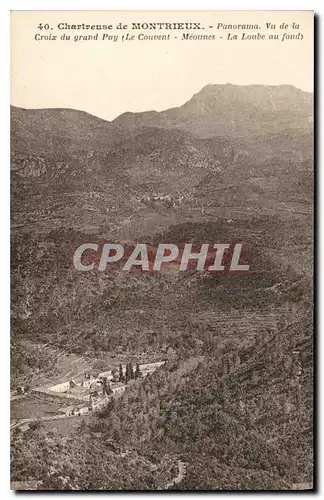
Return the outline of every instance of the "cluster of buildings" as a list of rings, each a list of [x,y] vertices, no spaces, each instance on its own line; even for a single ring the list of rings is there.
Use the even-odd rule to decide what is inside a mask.
[[[147,204],[161,204],[174,207],[178,205],[182,204],[183,201],[188,198],[189,194],[190,193],[186,193],[178,194],[180,193],[164,194],[157,194],[155,193],[151,195],[144,195],[138,200],[141,202]]]
[[[128,381],[120,381],[116,375],[118,372],[117,368],[97,374],[93,372],[83,373],[73,378],[49,387],[42,387],[33,389],[33,393],[39,397],[46,400],[55,400],[66,401],[69,405],[60,408],[59,412],[69,416],[80,416],[104,407],[111,398],[121,395],[125,390]],[[162,361],[160,362],[150,363],[138,365],[142,378],[153,372],[166,362]],[[120,365],[120,370],[122,373],[126,372],[127,365]]]

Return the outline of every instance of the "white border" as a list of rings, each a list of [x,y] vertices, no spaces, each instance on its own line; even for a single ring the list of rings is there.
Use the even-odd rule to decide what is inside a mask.
[[[260,2],[252,1],[229,0],[214,2],[210,0],[160,0],[153,3],[142,0],[113,0],[109,1],[105,0],[50,0],[46,2],[39,0],[13,0],[1,2],[0,7],[1,31],[1,52],[2,68],[0,97],[1,101],[1,149],[2,159],[0,171],[0,180],[1,194],[0,199],[1,235],[2,235],[0,260],[2,267],[0,290],[1,296],[1,351],[1,381],[7,381],[5,393],[3,388],[5,384],[1,384],[1,396],[2,403],[0,417],[0,427],[3,434],[1,438],[0,463],[1,478],[0,491],[2,498],[12,497],[14,493],[9,491],[9,312],[9,243],[10,239],[9,218],[9,105],[10,101],[9,78],[10,57],[9,46],[9,10],[16,10],[314,10],[319,17],[324,15],[323,1],[314,1],[301,0],[292,2],[288,0],[276,0]],[[316,230],[321,232],[317,242],[323,249],[323,204],[320,199],[323,192],[323,176],[318,175],[322,166],[319,153],[317,166],[318,176],[318,212],[317,216],[319,225]],[[322,353],[324,358],[321,325],[318,317],[317,332],[317,355],[320,379],[323,385],[323,363],[320,363]],[[322,437],[323,433],[318,428],[317,433],[319,444],[317,456],[318,464],[318,483],[320,490],[324,469],[324,461],[319,458],[320,451],[324,450]],[[324,138],[323,129],[319,131],[319,123],[323,116],[323,108],[321,104],[318,113],[318,136],[317,140],[318,145],[323,144]],[[320,401],[318,405],[319,414],[317,418],[319,428],[321,421],[323,399],[321,391],[317,390]],[[28,494],[29,499],[39,499],[48,497],[49,493],[43,494]],[[320,281],[317,285],[319,294],[321,288],[323,276],[322,270],[318,261],[317,270],[320,274]],[[319,296],[319,300],[317,306],[318,312],[324,309],[324,298]],[[318,50],[323,58],[323,40],[321,35],[318,44]],[[318,80],[317,93],[321,91],[320,80],[321,68],[317,68],[318,74]],[[240,494],[233,494],[229,492],[233,498],[239,498]],[[268,498],[275,498],[278,494],[269,494]],[[324,24],[319,18],[318,29]],[[95,494],[88,493],[87,497],[95,498]],[[144,496],[153,496],[153,492]],[[204,496],[198,493],[194,497]],[[307,498],[312,495],[306,494]]]
[[[147,0],[138,0],[135,2],[132,0],[110,0],[108,3],[107,0],[79,0],[77,3],[73,0],[49,0],[45,3],[40,0],[11,0],[9,8],[13,10],[318,10],[320,5],[320,1],[295,0],[293,3],[288,0],[281,0],[265,1],[261,3],[257,1],[223,0],[219,0],[215,2],[211,0],[157,0],[153,3]]]

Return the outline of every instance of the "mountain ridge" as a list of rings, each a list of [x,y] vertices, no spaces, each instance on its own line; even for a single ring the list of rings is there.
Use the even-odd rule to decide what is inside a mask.
[[[10,105],[11,110],[36,111],[46,111],[44,110],[53,111],[76,111],[102,121],[110,123],[113,123],[120,119],[122,116],[127,115],[150,114],[154,115],[176,109],[183,106],[193,99],[192,98],[204,91],[218,87],[230,87],[252,89],[262,88],[272,90],[282,88],[298,91],[298,93],[306,95],[310,97],[313,96],[313,92],[305,91],[289,84],[271,85],[254,84],[244,85],[237,85],[229,83],[225,84],[208,84],[204,86],[197,92],[193,94],[191,98],[184,102],[182,105],[164,109],[160,111],[153,109],[133,112],[131,111],[126,111],[119,114],[114,118],[110,120],[99,116],[93,113],[81,109],[61,107],[30,108],[21,107],[21,106]]]

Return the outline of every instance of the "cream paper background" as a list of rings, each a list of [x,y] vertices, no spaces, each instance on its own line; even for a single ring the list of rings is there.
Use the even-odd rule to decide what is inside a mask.
[[[290,84],[307,91],[313,91],[313,12],[309,11],[16,11],[11,13],[11,105],[28,108],[67,107],[86,111],[109,120],[126,111],[161,110],[180,105],[207,84],[225,83],[240,84],[265,84],[269,85]],[[178,35],[178,39],[167,41],[135,41],[131,42],[91,41],[34,41],[35,33],[58,35],[58,39],[63,33],[70,34],[72,39],[75,34],[89,35],[97,32],[92,30],[76,31],[57,30],[56,26],[60,22],[71,24],[110,24],[140,22],[187,22],[202,22],[206,30],[192,30],[192,34],[213,34],[225,36],[223,40],[209,41],[180,41],[182,31],[158,30],[128,30],[129,33],[164,34]],[[227,24],[264,24],[268,21],[277,25],[294,22],[300,24],[300,29],[294,31],[303,33],[303,40],[273,41],[226,41],[227,33],[235,34],[233,30],[225,31],[207,30],[208,26],[220,22]],[[53,31],[37,30],[39,23],[53,25]],[[123,35],[126,31],[113,29],[105,33]],[[273,32],[264,28],[260,32],[267,33]],[[287,31],[276,29],[279,34]],[[235,32],[240,35],[244,30]]]

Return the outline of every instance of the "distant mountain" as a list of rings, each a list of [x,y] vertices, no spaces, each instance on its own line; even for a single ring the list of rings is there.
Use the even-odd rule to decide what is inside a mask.
[[[159,112],[152,111],[141,113],[125,113],[115,119],[113,123],[129,128],[134,128],[146,126],[154,127],[183,128],[201,137],[228,136],[246,137],[250,134],[259,134],[274,133],[287,128],[307,128],[312,115],[312,94],[303,91],[289,85],[273,86],[256,85],[242,86],[228,84],[224,85],[207,85],[182,106]]]
[[[91,149],[107,149],[107,146],[121,134],[120,127],[107,121],[82,111],[67,109],[24,109],[11,106],[11,150],[17,153],[38,154],[51,155],[56,157],[65,156],[78,152]]]
[[[300,197],[308,203],[312,196],[311,177],[312,162],[311,95],[290,86],[254,86],[208,85],[181,107],[161,112],[125,113],[111,123],[81,111],[62,109],[28,110],[12,107],[11,124],[13,215],[14,223],[25,230],[29,225],[47,227],[72,227],[76,229],[106,227],[109,232],[130,238],[156,227],[160,231],[168,222],[176,223],[184,217],[182,206],[190,210],[190,217],[203,207],[214,207],[214,215],[233,217],[233,206],[241,213],[251,210],[276,210],[276,200],[280,191],[282,201],[295,201]],[[127,223],[126,234],[124,222],[135,216],[131,226]],[[32,203],[37,198],[37,207]],[[284,192],[289,193],[285,200]]]
[[[37,110],[12,109],[11,173],[13,256],[20,265],[14,266],[13,289],[19,294],[25,283],[36,303],[29,321],[33,332],[41,317],[50,318],[49,329],[51,333],[53,317],[45,308],[52,303],[56,318],[57,294],[65,295],[63,283],[55,290],[51,286],[47,299],[45,291],[38,295],[41,289],[38,271],[34,266],[34,251],[40,246],[47,250],[40,254],[47,267],[41,272],[47,284],[49,276],[63,272],[62,283],[66,281],[65,271],[70,265],[72,252],[85,240],[98,239],[102,240],[155,241],[159,238],[177,242],[185,234],[188,241],[221,240],[229,239],[251,244],[258,242],[259,253],[268,263],[251,285],[253,290],[272,285],[290,265],[297,275],[311,275],[312,159],[312,130],[306,114],[310,111],[310,95],[292,87],[243,87],[215,85],[206,87],[180,108],[159,113],[144,113],[124,115],[111,123],[80,111],[55,109]],[[247,137],[236,137],[233,131],[241,127],[242,120],[248,120],[245,130],[257,123],[251,117],[252,109],[266,127],[266,118],[276,131],[261,136],[250,131]],[[196,123],[219,123],[219,116],[232,135],[202,138]],[[24,299],[17,311],[17,318],[23,317],[26,304]],[[78,234],[67,248],[68,234]],[[96,322],[102,313],[106,322],[104,304],[96,316]],[[92,324],[91,314],[81,322]],[[214,223],[216,228],[209,232],[205,229]],[[49,254],[54,245],[54,262]],[[79,315],[70,320],[76,325]],[[72,308],[63,306],[64,314]],[[173,117],[174,121],[166,122],[166,117]],[[29,274],[24,279],[23,268]],[[84,281],[88,284],[91,277],[87,276]],[[241,282],[238,289],[245,290]],[[188,127],[177,126],[180,122]]]
[[[137,113],[124,113],[111,122],[99,118],[85,112],[69,109],[24,109],[11,107],[12,150],[19,153],[23,152],[45,154],[51,153],[56,156],[92,149],[99,151],[105,151],[115,143],[135,136],[143,127],[152,128],[182,129],[201,138],[222,137],[249,138],[253,135],[276,133],[289,129],[309,130],[312,113],[312,95],[289,85],[275,86],[264,86],[260,85],[240,86],[229,84],[225,85],[208,85],[181,106],[160,112],[152,111]]]

